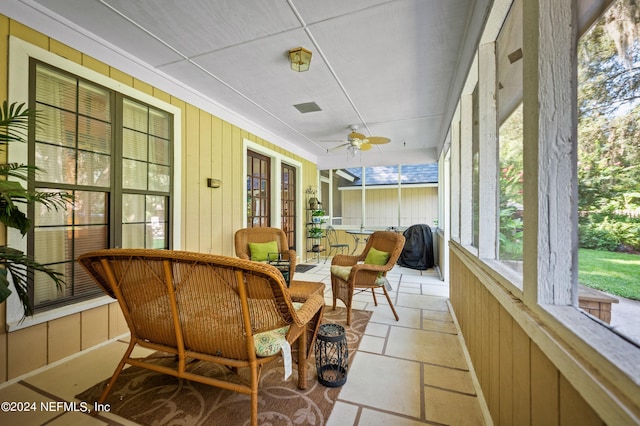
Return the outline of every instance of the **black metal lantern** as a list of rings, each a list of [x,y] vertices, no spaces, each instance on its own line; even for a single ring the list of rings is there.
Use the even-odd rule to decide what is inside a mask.
[[[341,386],[346,382],[348,365],[348,349],[345,330],[341,325],[335,324],[322,324],[319,329],[316,341],[315,353],[318,381],[325,386],[330,387],[337,387]]]

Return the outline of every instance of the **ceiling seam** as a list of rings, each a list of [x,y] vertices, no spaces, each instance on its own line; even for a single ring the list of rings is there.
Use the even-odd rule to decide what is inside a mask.
[[[370,135],[372,134],[365,120],[355,104],[355,103],[348,93],[345,87],[325,55],[302,16],[293,3],[293,0],[287,0],[287,2],[302,26],[303,29],[322,58],[329,71],[352,107],[354,111],[361,121],[361,124],[366,128]]]
[[[172,46],[139,24],[108,4],[103,0],[99,0],[101,4],[102,4],[153,38],[168,48],[181,57],[187,62],[190,63],[203,72],[213,78],[221,84],[238,95],[245,100],[267,114],[268,115],[306,140],[310,142],[319,148],[324,150],[324,148],[314,141],[302,134],[296,129],[250,98],[207,70]]]

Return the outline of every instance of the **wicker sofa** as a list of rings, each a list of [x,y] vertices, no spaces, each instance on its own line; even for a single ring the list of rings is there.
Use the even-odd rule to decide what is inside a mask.
[[[256,425],[258,417],[258,389],[261,367],[281,356],[279,349],[284,345],[298,343],[298,388],[306,388],[306,365],[324,309],[324,298],[315,293],[294,307],[281,274],[274,266],[230,257],[179,251],[136,249],[105,249],[81,255],[78,261],[107,293],[118,301],[131,333],[130,344],[99,401],[104,402],[126,363],[132,365],[250,395],[251,399],[251,424]],[[187,358],[220,364],[233,370],[250,368],[249,382],[243,385],[212,377],[205,377],[189,371]],[[172,354],[176,357],[175,368],[162,367],[130,356],[136,345]],[[271,341],[265,354],[261,345],[264,335],[280,335]]]

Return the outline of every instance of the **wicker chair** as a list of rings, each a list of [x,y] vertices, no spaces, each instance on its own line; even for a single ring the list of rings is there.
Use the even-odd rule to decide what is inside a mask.
[[[287,255],[289,259],[289,282],[293,281],[293,276],[295,272],[296,262],[296,254],[295,250],[290,249],[286,235],[282,229],[271,227],[255,227],[251,228],[244,228],[237,230],[234,236],[235,250],[237,256],[242,259],[251,259],[251,255],[249,247],[249,243],[265,243],[277,240],[279,252]]]
[[[331,269],[331,280],[333,299],[333,309],[335,309],[337,299],[341,300],[347,308],[347,326],[351,321],[351,308],[354,294],[371,289],[375,305],[377,304],[375,289],[381,288],[397,321],[399,318],[387,290],[388,282],[386,278],[386,273],[393,268],[403,248],[405,240],[403,235],[392,231],[376,231],[368,238],[367,243],[362,253],[354,256],[338,254],[333,257]],[[366,260],[368,252],[373,248],[389,254],[386,264],[382,265],[359,263]]]
[[[131,336],[129,346],[99,400],[104,402],[126,363],[162,373],[250,395],[251,399],[251,424],[256,426],[258,417],[258,388],[262,366],[280,356],[280,348],[287,343],[298,343],[298,388],[306,389],[306,366],[323,313],[324,299],[319,295],[312,295],[296,310],[288,294],[281,274],[271,265],[224,256],[177,251],[138,249],[105,249],[81,255],[78,260],[109,296],[117,299],[130,330]],[[204,361],[219,364],[237,372],[242,367],[249,368],[249,379],[234,383],[224,381],[224,377],[206,377],[189,370],[187,359]],[[129,357],[137,345],[174,355],[176,360],[174,368],[147,362],[143,359]],[[256,353],[264,333],[278,329],[281,333],[270,354]]]

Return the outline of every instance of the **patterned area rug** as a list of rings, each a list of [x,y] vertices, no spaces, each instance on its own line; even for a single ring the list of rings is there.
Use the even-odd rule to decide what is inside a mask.
[[[111,405],[111,413],[143,425],[250,425],[250,397],[245,395],[131,366],[122,372],[106,402]],[[259,392],[259,424],[280,425],[322,425],[326,423],[341,388],[327,388],[318,382],[315,370],[315,360],[312,356],[308,363],[308,388],[302,391],[297,388],[297,376],[295,366],[293,375],[284,382],[282,359],[268,364],[263,369]],[[337,308],[335,312],[326,306],[323,323],[338,323],[346,327],[350,364],[371,316],[371,311],[352,310],[352,326],[345,326],[346,314],[345,308]],[[108,379],[78,394],[76,398],[91,404],[99,398]],[[209,375],[231,374],[221,367],[203,362],[191,364],[192,368]],[[172,357],[160,357],[158,363],[169,363],[174,362]]]

